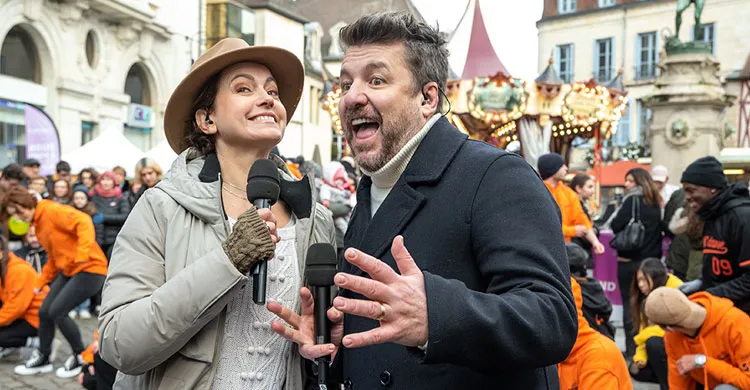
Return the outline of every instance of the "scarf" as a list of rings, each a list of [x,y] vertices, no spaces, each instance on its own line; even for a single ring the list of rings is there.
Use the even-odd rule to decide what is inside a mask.
[[[96,184],[93,192],[97,195],[104,198],[110,198],[115,197],[119,198],[122,197],[122,190],[119,186],[115,185],[115,187],[109,190],[105,190],[100,184]]]

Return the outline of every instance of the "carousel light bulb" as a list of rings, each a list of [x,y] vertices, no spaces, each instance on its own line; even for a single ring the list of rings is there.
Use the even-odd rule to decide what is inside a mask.
[[[511,141],[511,137],[509,135],[507,138],[506,136],[506,141],[509,142]]]
[[[566,134],[567,132],[567,135],[571,135],[571,130],[567,130]]]

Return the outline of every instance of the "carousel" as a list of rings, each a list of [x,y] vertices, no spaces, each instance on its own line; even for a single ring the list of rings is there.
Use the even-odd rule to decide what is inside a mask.
[[[551,152],[560,153],[568,162],[574,145],[587,144],[594,153],[589,162],[598,180],[601,176],[602,144],[617,131],[618,122],[627,109],[627,96],[622,84],[622,77],[620,73],[604,85],[592,80],[566,83],[557,75],[552,58],[542,73],[534,81],[512,77],[497,56],[487,33],[478,0],[472,0],[468,4],[464,15],[449,39],[450,62],[453,78],[447,82],[445,94],[449,100],[443,110],[451,123],[471,138],[520,154],[535,168],[539,156]],[[324,105],[331,115],[335,134],[342,135],[338,106],[342,91],[335,84],[325,97]]]

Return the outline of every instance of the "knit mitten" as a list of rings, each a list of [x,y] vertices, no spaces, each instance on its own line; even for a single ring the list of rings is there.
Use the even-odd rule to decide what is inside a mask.
[[[247,274],[255,264],[261,261],[269,259],[274,255],[275,247],[267,226],[260,217],[255,207],[252,207],[240,215],[230,234],[222,245],[225,252],[232,263],[240,273]]]

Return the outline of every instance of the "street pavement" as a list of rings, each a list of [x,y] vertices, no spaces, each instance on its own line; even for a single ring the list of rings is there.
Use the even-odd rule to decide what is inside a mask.
[[[22,364],[31,353],[31,349],[26,348],[22,348],[20,355],[16,354],[0,360],[0,390],[12,389],[37,390],[78,389],[84,389],[77,383],[77,378],[65,379],[56,378],[54,371],[48,374],[43,374],[32,376],[18,376],[12,371],[16,365]],[[93,341],[93,333],[97,326],[97,322],[96,317],[88,320],[75,320],[81,330],[82,337],[85,345],[87,345]],[[55,337],[62,342],[54,363],[55,369],[62,366],[64,362],[72,353],[70,347],[58,330]]]
[[[37,390],[82,389],[77,382],[77,378],[67,379],[60,379],[55,376],[54,372],[35,376],[18,376],[13,373],[13,369],[16,365],[21,364],[31,353],[31,349],[23,348],[20,355],[16,355],[0,360],[0,390],[12,389]],[[84,344],[90,343],[93,339],[93,333],[97,325],[97,319],[83,320],[75,320],[81,329]],[[70,356],[71,352],[70,348],[59,331],[56,334],[57,339],[63,342],[55,362],[55,369],[61,366],[66,358]],[[650,384],[633,381],[633,386],[634,390],[659,390],[659,386],[654,384]],[[616,334],[616,341],[621,350],[624,350],[624,331],[619,327]]]

